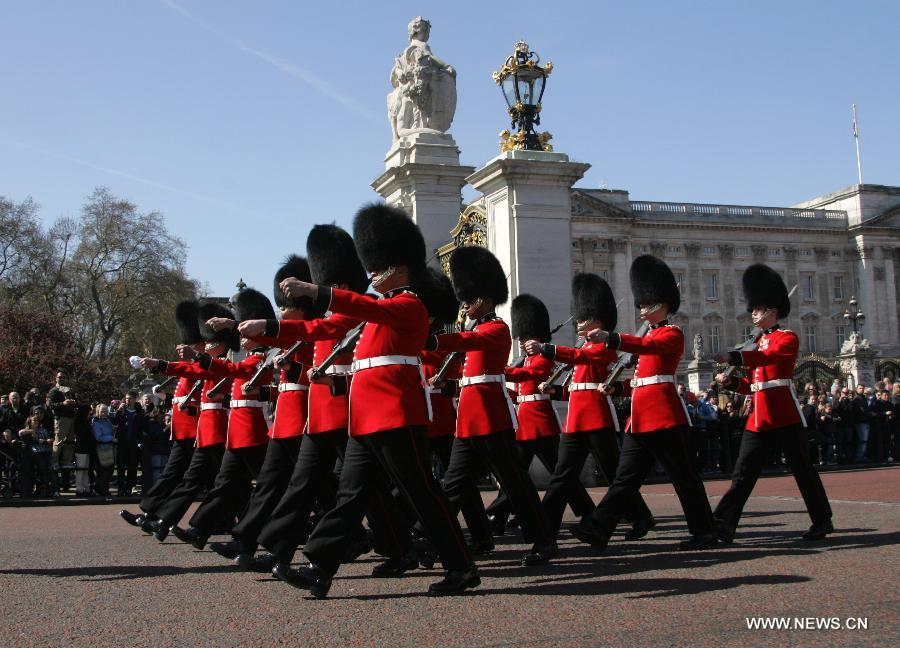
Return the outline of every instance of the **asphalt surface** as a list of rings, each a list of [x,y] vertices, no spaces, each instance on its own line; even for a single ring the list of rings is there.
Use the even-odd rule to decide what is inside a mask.
[[[655,485],[644,488],[647,501],[659,521],[657,529],[641,542],[625,542],[619,535],[604,554],[595,554],[562,531],[561,557],[550,566],[524,569],[518,562],[527,547],[514,535],[499,540],[497,551],[479,562],[483,585],[467,596],[437,599],[423,595],[428,584],[440,578],[440,572],[419,570],[402,579],[380,580],[367,576],[378,559],[371,555],[340,570],[328,600],[316,601],[266,575],[243,573],[210,551],[198,552],[172,538],[161,544],[126,524],[116,515],[121,505],[0,508],[0,646],[206,646],[308,645],[329,646],[515,646],[896,645],[900,642],[897,545],[900,540],[900,468],[826,473],[824,481],[832,502],[836,532],[826,542],[803,542],[798,536],[810,523],[791,477],[762,479],[748,505],[735,544],[712,551],[686,553],[674,551],[687,532],[671,486]],[[749,630],[747,617],[787,617],[838,629]],[[713,482],[706,484],[714,505],[728,483]],[[865,619],[866,629],[846,628],[858,618]],[[604,489],[594,489],[595,501]]]

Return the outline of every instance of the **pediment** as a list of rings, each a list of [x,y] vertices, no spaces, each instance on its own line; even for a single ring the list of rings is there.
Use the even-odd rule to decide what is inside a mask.
[[[578,217],[599,217],[633,219],[633,214],[613,204],[593,196],[578,189],[572,189],[571,200],[572,215]]]
[[[884,213],[860,223],[862,227],[873,226],[900,229],[900,206],[889,209]]]

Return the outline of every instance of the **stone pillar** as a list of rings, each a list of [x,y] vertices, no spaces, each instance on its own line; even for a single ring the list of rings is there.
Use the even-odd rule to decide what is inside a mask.
[[[695,358],[688,363],[686,369],[689,391],[697,394],[708,389],[714,378],[716,366],[714,362],[707,360]]]
[[[623,238],[613,238],[608,241],[608,246],[610,258],[610,268],[609,283],[618,304],[618,330],[631,333],[636,330],[635,312],[632,293],[630,287],[629,273],[632,260],[629,241]]]
[[[882,250],[882,259],[885,285],[884,296],[886,312],[886,330],[887,337],[883,342],[886,354],[895,355],[900,354],[900,314],[898,314],[897,289],[897,272],[896,263],[897,255],[894,247],[884,246]]]
[[[497,311],[508,323],[512,298],[522,293],[531,293],[543,300],[549,311],[552,326],[566,319],[571,315],[572,240],[571,223],[571,188],[584,174],[591,165],[569,161],[568,155],[557,153],[513,150],[499,155],[467,178],[468,182],[484,196],[488,229],[488,247],[498,258],[509,277],[510,301]],[[554,338],[561,343],[572,343],[573,327],[563,327]]]
[[[737,331],[737,316],[741,310],[736,305],[735,274],[733,265],[734,253],[734,244],[719,244],[718,247],[721,260],[721,296],[720,303],[722,307],[721,313],[724,323],[724,335],[720,348],[725,349],[742,341],[742,331]]]
[[[879,353],[867,346],[858,346],[838,355],[841,369],[846,377],[848,385],[851,389],[855,389],[857,385],[862,384],[868,387],[874,386],[875,381],[875,359]]]
[[[437,249],[448,242],[451,231],[457,223],[461,208],[461,189],[475,167],[459,165],[459,150],[450,134],[419,133],[400,138],[389,151],[385,159],[386,171],[372,183],[372,187],[390,205],[404,209],[419,226],[424,236],[428,255],[432,256]],[[430,264],[438,266],[435,258]]]
[[[798,248],[794,246],[784,246],[784,253],[786,260],[786,272],[784,278],[787,290],[790,292],[794,286],[799,286],[790,298],[791,312],[785,323],[789,329],[795,331],[800,338],[801,342],[801,350],[805,350],[805,334],[801,328],[799,305],[802,301],[799,296],[800,291],[798,270],[797,266]]]
[[[859,292],[853,292],[857,289],[853,285],[850,292],[857,297],[861,311],[866,314],[866,321],[864,325],[864,332],[871,343],[877,346],[882,343],[879,328],[879,307],[875,287],[875,263],[873,247],[863,240],[863,235],[858,235],[855,242],[856,271],[855,275],[859,282]]]
[[[681,307],[680,311],[687,319],[684,334],[686,340],[692,340],[694,333],[699,333],[705,337],[706,333],[703,324],[703,307],[706,303],[703,291],[703,278],[699,263],[701,250],[700,242],[684,242],[684,247],[686,260],[685,285],[681,287]]]

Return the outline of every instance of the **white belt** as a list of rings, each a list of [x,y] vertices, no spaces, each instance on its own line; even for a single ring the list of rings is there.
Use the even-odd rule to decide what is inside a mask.
[[[632,378],[630,383],[633,388],[650,385],[666,383],[675,383],[675,376],[671,375],[657,375],[638,378]]]
[[[435,394],[442,395],[443,393],[442,389],[440,388],[431,387],[427,387],[426,391],[430,394]]]
[[[550,400],[550,394],[531,394],[527,395],[517,396],[516,403],[521,403],[539,401],[543,401]]]
[[[231,409],[240,408],[260,408],[264,407],[267,403],[263,401],[253,400],[231,400],[230,405]]]
[[[305,384],[293,383],[279,383],[278,388],[279,393],[285,392],[296,391],[308,391],[309,386]]]
[[[395,365],[409,365],[418,366],[420,363],[420,358],[416,356],[390,355],[384,355],[354,360],[351,366],[351,371],[355,373],[362,370],[379,367]]]
[[[326,369],[324,373],[328,375],[349,374],[352,370],[352,365],[342,364],[344,365],[332,365]]]
[[[750,387],[751,392],[756,392],[777,387],[792,387],[792,380],[786,378],[784,379],[777,379],[760,382],[753,382]]]
[[[464,377],[460,380],[459,385],[461,387],[472,385],[492,383],[505,383],[505,376],[502,374],[497,374],[493,375],[489,374],[484,374],[484,375]]]
[[[189,396],[185,395],[183,396],[173,397],[172,402],[176,405],[180,405],[188,401],[188,397]]]
[[[569,392],[577,391],[592,390],[596,390],[600,387],[600,383],[590,382],[573,382],[568,385]]]
[[[225,409],[223,403],[213,402],[207,403],[202,403],[200,407],[201,411],[212,410],[218,410]]]

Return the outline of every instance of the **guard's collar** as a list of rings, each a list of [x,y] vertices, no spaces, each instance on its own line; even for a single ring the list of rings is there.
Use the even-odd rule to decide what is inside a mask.
[[[477,320],[477,324],[480,324],[497,319],[497,315],[493,310]]]
[[[667,319],[663,319],[656,323],[650,325],[650,329],[655,329],[664,326],[668,325],[668,321]]]
[[[405,286],[398,287],[387,292],[382,295],[386,298],[393,297],[405,292],[411,292],[410,287],[407,285]]]
[[[768,328],[763,331],[764,334],[768,334],[773,332],[776,330],[780,329],[780,325],[776,322],[774,325]]]

